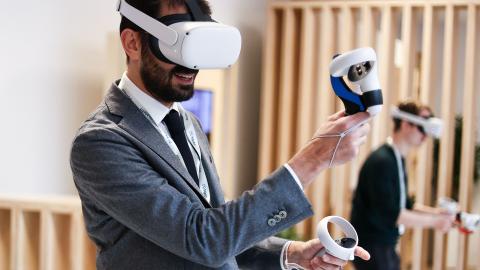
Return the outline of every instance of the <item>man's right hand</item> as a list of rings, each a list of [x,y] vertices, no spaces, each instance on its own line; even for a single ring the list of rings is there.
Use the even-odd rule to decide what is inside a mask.
[[[446,233],[451,229],[454,224],[455,220],[455,216],[450,214],[438,214],[434,216],[434,228],[444,233]]]
[[[362,123],[364,123],[349,133],[341,140],[332,162],[332,166],[343,164],[351,160],[358,155],[359,147],[366,141],[367,135],[370,129],[370,125],[366,122],[370,117],[368,113],[362,112],[347,116],[343,111],[330,116],[327,121],[315,134],[312,140],[295,155],[288,163],[297,175],[304,187],[308,186],[322,170],[326,169],[329,165],[340,137],[336,136],[332,137],[323,137],[326,135],[337,135],[350,129]]]

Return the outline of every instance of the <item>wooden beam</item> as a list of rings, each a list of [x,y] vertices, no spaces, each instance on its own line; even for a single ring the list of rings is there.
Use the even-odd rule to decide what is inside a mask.
[[[393,7],[402,7],[407,4],[416,7],[422,7],[427,4],[436,7],[444,7],[448,5],[462,6],[466,6],[470,4],[474,4],[476,5],[480,4],[480,0],[430,0],[426,1],[416,0],[350,0],[349,5],[353,8],[360,8],[365,5],[375,6],[380,7],[388,6]],[[315,8],[319,8],[324,5],[328,5],[334,7],[342,6],[345,2],[345,0],[324,0],[320,1],[304,0],[295,0],[293,1],[274,1],[273,4],[274,7],[290,8],[301,8],[306,6]]]
[[[282,40],[280,74],[279,80],[280,80],[279,106],[280,110],[277,118],[278,128],[277,132],[278,136],[278,145],[274,146],[278,148],[275,165],[277,166],[288,161],[293,153],[294,147],[294,126],[295,104],[294,102],[296,93],[294,88],[295,84],[295,68],[296,47],[297,41],[295,37],[295,31],[297,27],[296,23],[295,12],[293,9],[286,9],[284,12],[284,28],[282,34]]]
[[[314,92],[316,89],[313,84],[315,51],[316,51],[314,47],[315,43],[314,39],[316,32],[314,12],[311,8],[303,8],[301,15],[302,25],[301,29],[300,52],[299,75],[300,76],[298,90],[298,110],[296,132],[297,130],[296,149],[301,148],[312,137],[314,109],[315,104],[312,98],[315,94]]]
[[[433,101],[431,98],[432,89],[433,67],[432,54],[435,50],[433,39],[434,26],[433,13],[433,7],[430,5],[426,5],[423,11],[423,26],[422,49],[420,79],[420,103],[433,106]],[[429,200],[429,196],[431,189],[432,167],[432,162],[431,155],[433,147],[432,141],[430,140],[421,146],[418,152],[418,161],[416,169],[416,201],[421,204],[430,204]],[[413,247],[412,270],[422,270],[427,268],[427,260],[428,256],[427,251],[427,239],[428,235],[420,228],[413,229]]]
[[[317,60],[318,64],[316,80],[317,84],[315,99],[315,114],[314,116],[315,128],[319,128],[326,120],[328,116],[334,112],[334,108],[335,96],[330,84],[329,73],[329,64],[335,52],[336,44],[335,34],[337,26],[332,8],[326,4],[319,12],[319,26],[320,30],[318,46],[319,53]],[[312,204],[315,210],[312,222],[314,227],[324,217],[330,214],[331,205],[330,204],[330,170],[326,170],[319,175],[312,185],[309,191]],[[313,233],[310,237],[316,237]]]
[[[311,139],[312,135],[314,99],[311,98],[314,94],[313,82],[314,58],[315,51],[314,48],[315,24],[314,11],[308,7],[301,10],[301,26],[300,53],[298,89],[298,103],[297,105],[298,111],[295,130],[297,133],[295,145],[295,150],[298,151]],[[303,237],[307,237],[312,232],[308,231],[311,227],[307,220],[296,225],[297,233]]]
[[[380,49],[378,57],[379,61],[379,68],[380,84],[384,90],[383,93],[384,104],[386,108],[391,104],[393,84],[392,80],[394,52],[394,45],[396,29],[396,23],[393,8],[389,6],[384,6],[381,11],[382,12],[381,29],[381,34]],[[389,113],[380,113],[375,120],[382,124],[375,126],[379,129],[373,131],[372,136],[373,143],[374,148],[384,142],[389,132],[388,128],[390,121]]]
[[[376,35],[377,31],[376,27],[378,18],[377,20],[376,12],[374,11],[372,6],[364,5],[361,9],[361,25],[360,46],[363,47],[370,47],[375,48],[376,42]],[[380,123],[377,121],[371,121],[370,123],[372,132],[367,138],[365,145],[361,147],[358,159],[358,164],[361,166],[364,162],[373,149],[373,138],[372,133],[380,129]],[[355,186],[358,180],[356,179]]]
[[[473,181],[473,172],[475,167],[476,127],[476,115],[475,76],[476,64],[475,60],[477,56],[476,47],[476,33],[477,29],[476,8],[473,4],[468,6],[467,14],[466,37],[465,64],[463,107],[463,119],[461,153],[459,200],[460,208],[465,211],[471,211]],[[460,234],[458,248],[457,270],[463,270],[468,268],[468,236],[464,234]]]
[[[278,77],[278,58],[279,46],[277,38],[281,30],[279,24],[280,22],[278,12],[270,6],[268,12],[268,16],[263,54],[263,69],[262,90],[260,104],[260,109],[259,145],[258,178],[262,179],[270,173],[274,167],[274,162],[276,138],[275,130],[276,128],[276,122],[275,113],[278,106],[275,101],[275,96],[278,94],[276,90],[278,87],[277,83]]]
[[[413,79],[413,74],[415,66],[415,58],[416,48],[415,44],[416,30],[415,19],[412,5],[405,5],[403,8],[402,26],[401,49],[402,57],[402,61],[400,83],[400,90],[398,96],[399,100],[405,100],[412,97]]]
[[[444,121],[444,131],[440,140],[439,172],[437,197],[451,197],[451,190],[453,163],[452,157],[454,156],[453,152],[455,123],[455,108],[455,96],[453,95],[455,67],[456,60],[454,57],[455,44],[454,43],[455,36],[454,32],[455,26],[455,10],[453,5],[447,5],[445,15],[445,26],[443,60],[442,100],[442,108],[441,117]],[[435,232],[434,257],[434,270],[445,270],[447,237],[440,232]]]

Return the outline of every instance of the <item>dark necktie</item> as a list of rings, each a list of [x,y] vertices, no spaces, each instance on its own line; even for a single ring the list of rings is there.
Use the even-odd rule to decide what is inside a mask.
[[[171,110],[164,119],[164,121],[167,126],[171,136],[180,152],[187,169],[192,177],[198,185],[199,181],[196,171],[195,163],[186,138],[185,133],[185,128],[183,120],[180,116],[178,112],[174,110]]]

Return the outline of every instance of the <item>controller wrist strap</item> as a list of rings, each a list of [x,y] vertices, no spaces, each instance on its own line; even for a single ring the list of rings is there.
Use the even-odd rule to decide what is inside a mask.
[[[365,123],[369,120],[369,118],[359,123],[344,131],[337,134],[326,134],[315,136],[316,137],[312,138],[312,141],[315,140],[323,138],[328,138],[339,137],[331,158],[329,164],[328,168],[331,168],[337,151],[340,144],[343,138],[356,129]]]

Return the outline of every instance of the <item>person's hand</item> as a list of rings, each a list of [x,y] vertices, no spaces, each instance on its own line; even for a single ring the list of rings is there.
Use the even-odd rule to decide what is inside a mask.
[[[448,232],[453,226],[455,221],[455,216],[450,214],[438,214],[433,217],[434,219],[434,228],[444,233]]]
[[[353,159],[358,154],[360,146],[366,141],[370,126],[367,122],[370,117],[368,113],[362,112],[347,116],[344,112],[338,112],[328,118],[327,122],[318,129],[309,143],[288,162],[290,166],[297,175],[304,187],[311,183],[315,177],[321,171],[331,166],[343,164]],[[351,129],[351,131],[344,136],[339,143],[340,136],[335,136]]]
[[[323,247],[319,239],[313,239],[306,242],[293,241],[290,245],[287,251],[287,258],[289,263],[294,263],[298,265],[307,270],[320,269],[328,270],[333,269],[341,269],[346,265],[347,261],[342,260],[332,256],[326,253],[321,257],[315,256]],[[356,247],[355,256],[357,256],[364,260],[370,260],[370,255],[367,251],[360,247]]]
[[[366,122],[370,117],[369,113],[363,112],[357,113],[353,115],[346,116],[344,110],[329,117],[327,122],[314,134],[313,139],[316,143],[329,145],[331,158],[340,137],[328,137],[329,135],[342,133],[352,129],[350,133],[346,134],[340,143],[333,159],[332,166],[343,164],[351,160],[358,155],[359,146],[366,142],[367,137],[366,137],[370,129],[370,125]]]

